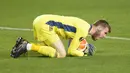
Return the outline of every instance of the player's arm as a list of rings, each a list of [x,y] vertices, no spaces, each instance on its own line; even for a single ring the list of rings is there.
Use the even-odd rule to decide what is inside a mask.
[[[77,30],[77,31],[74,38],[69,41],[71,42],[69,47],[68,50],[68,54],[74,56],[83,56],[85,54],[81,51],[77,50],[78,46],[79,48],[80,41],[83,37],[82,38],[81,31]]]

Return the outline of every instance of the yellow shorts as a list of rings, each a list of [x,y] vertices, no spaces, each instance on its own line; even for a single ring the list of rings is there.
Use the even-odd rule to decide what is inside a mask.
[[[43,42],[48,45],[50,45],[55,42],[61,39],[59,37],[55,32],[55,31],[52,30],[52,28],[50,28],[50,26],[46,24],[46,19],[45,21],[43,16],[40,16],[36,18],[33,23],[34,35],[35,39],[36,39],[41,42]]]

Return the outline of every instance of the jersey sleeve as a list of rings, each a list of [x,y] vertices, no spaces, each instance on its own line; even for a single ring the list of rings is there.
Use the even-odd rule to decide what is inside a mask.
[[[68,51],[69,54],[75,56],[83,56],[85,54],[81,51],[77,50],[77,49],[79,46],[81,39],[81,38],[85,38],[85,36],[84,36],[82,31],[81,30],[77,30],[77,31],[74,38],[72,40],[69,46]],[[86,31],[86,33],[87,33],[87,32]]]

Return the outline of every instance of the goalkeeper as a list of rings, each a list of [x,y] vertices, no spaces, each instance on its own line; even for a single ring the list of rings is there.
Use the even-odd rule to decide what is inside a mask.
[[[107,34],[111,32],[111,28],[107,21],[103,20],[99,20],[95,22],[95,23],[91,25],[84,20],[81,19],[76,17],[68,16],[64,16],[48,14],[47,15],[43,15],[39,16],[35,19],[33,23],[34,37],[38,42],[37,44],[35,43],[31,43],[27,41],[20,37],[17,39],[16,43],[11,52],[11,57],[16,58],[20,56],[21,54],[25,53],[30,50],[35,51],[46,56],[52,57],[63,58],[66,56],[66,52],[63,44],[59,37],[63,37],[61,38],[72,40],[68,49],[67,53],[68,55],[77,56],[83,56],[85,55],[84,52],[77,50],[78,47],[83,38],[87,38],[86,37],[88,34],[91,35],[93,40],[95,41],[99,39],[104,38]]]

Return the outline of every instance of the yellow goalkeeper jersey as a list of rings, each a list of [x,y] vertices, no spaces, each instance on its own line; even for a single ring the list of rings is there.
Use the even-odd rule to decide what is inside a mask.
[[[82,38],[86,38],[87,34],[88,36],[89,29],[91,29],[91,25],[89,24],[84,20],[77,17],[67,16],[53,15],[50,14],[46,15],[42,15],[42,16],[44,20],[43,19],[44,23],[45,23],[51,27],[52,27],[52,30],[57,34],[63,38],[68,39],[73,39],[71,42],[70,47],[69,45],[69,49],[73,50],[74,49],[78,48],[80,42]]]

